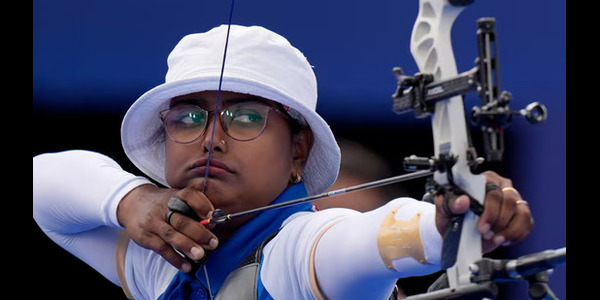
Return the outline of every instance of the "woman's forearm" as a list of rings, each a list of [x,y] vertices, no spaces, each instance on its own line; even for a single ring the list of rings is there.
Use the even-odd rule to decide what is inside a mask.
[[[42,154],[33,158],[33,217],[42,230],[56,243],[94,268],[112,281],[116,282],[114,259],[115,248],[118,234],[122,227],[117,221],[116,209],[122,197],[139,185],[150,183],[146,178],[138,177],[125,171],[112,159],[104,155],[89,151],[74,150],[55,153]]]

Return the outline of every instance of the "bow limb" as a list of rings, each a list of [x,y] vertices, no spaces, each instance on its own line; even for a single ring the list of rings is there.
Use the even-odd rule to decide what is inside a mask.
[[[441,155],[452,155],[458,159],[449,172],[435,171],[434,180],[440,184],[455,184],[477,201],[482,205],[485,195],[485,175],[473,175],[470,169],[470,165],[476,157],[471,142],[466,121],[463,97],[459,95],[436,103],[432,119],[435,158]],[[448,0],[420,0],[419,13],[412,32],[411,41],[411,52],[421,72],[435,75],[433,80],[438,81],[453,77],[458,74],[451,41],[451,31],[453,23],[464,7],[450,4]],[[470,283],[469,265],[482,257],[481,240],[481,235],[477,230],[476,222],[478,218],[473,212],[469,211],[464,218],[455,264],[447,270],[450,288]]]

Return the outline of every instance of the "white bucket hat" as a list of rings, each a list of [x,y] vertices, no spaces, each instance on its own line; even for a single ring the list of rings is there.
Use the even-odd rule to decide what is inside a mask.
[[[310,127],[314,135],[314,141],[302,175],[309,195],[321,193],[328,189],[336,180],[340,164],[340,151],[329,125],[316,113],[317,95],[317,85],[315,76],[311,66],[301,52],[290,44],[285,38],[271,31],[259,26],[248,27],[236,25],[231,26],[221,90],[259,96],[278,102],[290,108],[291,115],[300,114]],[[186,35],[176,46],[168,57],[168,68],[165,83],[150,90],[137,99],[129,109],[122,122],[121,133],[122,144],[125,152],[134,165],[151,178],[168,187],[165,177],[165,150],[162,124],[158,116],[159,112],[169,107],[170,100],[174,97],[200,91],[218,90],[227,31],[227,25],[222,25],[204,33]]]

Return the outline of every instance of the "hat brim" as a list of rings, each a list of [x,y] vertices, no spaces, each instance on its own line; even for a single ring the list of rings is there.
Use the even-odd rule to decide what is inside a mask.
[[[121,137],[122,145],[126,154],[133,164],[152,179],[168,187],[165,177],[165,157],[164,136],[161,122],[158,116],[159,112],[168,108],[170,99],[174,97],[201,91],[219,90],[220,74],[209,74],[202,77],[191,78],[162,84],[150,90],[138,98],[126,113],[121,126]],[[312,147],[302,175],[308,194],[312,195],[324,192],[334,183],[338,175],[340,163],[340,149],[328,124],[311,108],[276,89],[265,84],[239,77],[228,76],[223,78],[221,90],[254,95],[275,101],[294,109],[302,115],[313,132],[314,138]]]

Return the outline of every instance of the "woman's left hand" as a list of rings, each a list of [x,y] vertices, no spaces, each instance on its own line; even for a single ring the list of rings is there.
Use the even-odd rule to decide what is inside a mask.
[[[488,171],[483,174],[486,176],[486,183],[495,185],[499,188],[494,188],[487,191],[484,206],[484,210],[479,219],[477,225],[478,229],[482,234],[482,249],[484,253],[490,252],[501,245],[508,245],[522,241],[532,230],[534,226],[534,222],[531,211],[526,201],[522,199],[520,193],[514,188],[510,179],[499,176],[496,172]],[[444,206],[444,197],[439,196],[435,198],[436,212],[436,223],[439,233],[443,235],[446,231],[449,225],[452,214],[462,214],[468,211],[470,202],[469,198],[465,195],[451,198],[448,203],[449,212]]]

